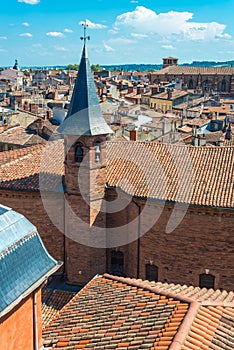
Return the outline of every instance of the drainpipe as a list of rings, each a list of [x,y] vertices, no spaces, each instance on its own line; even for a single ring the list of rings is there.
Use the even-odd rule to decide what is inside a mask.
[[[135,203],[138,208],[138,231],[137,248],[137,279],[141,278],[140,277],[140,248],[141,240],[140,242],[141,233],[140,229],[141,225],[141,207],[137,202],[133,200],[134,204]]]
[[[33,294],[33,326],[34,342],[34,350],[39,350],[38,339],[38,327],[37,310],[37,299],[36,290]]]
[[[66,258],[67,260],[66,251],[66,211],[66,202],[65,193],[63,193],[63,216],[64,230],[63,245],[64,245],[63,249],[64,261],[63,276],[64,280],[66,280],[67,274],[67,263]]]

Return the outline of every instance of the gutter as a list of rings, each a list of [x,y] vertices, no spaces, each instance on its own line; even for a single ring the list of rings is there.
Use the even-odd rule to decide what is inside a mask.
[[[134,204],[135,203],[138,208],[138,231],[137,248],[137,279],[139,279],[140,273],[140,248],[141,240],[140,242],[141,232],[140,228],[141,226],[141,207],[137,202],[133,200]]]
[[[38,327],[37,310],[37,299],[36,290],[33,294],[33,330],[34,350],[39,350],[38,337]]]

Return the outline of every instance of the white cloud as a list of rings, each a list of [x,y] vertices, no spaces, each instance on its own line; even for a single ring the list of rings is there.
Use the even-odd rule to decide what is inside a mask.
[[[32,37],[34,36],[30,33],[22,33],[20,34],[19,35],[19,36],[24,37]]]
[[[7,40],[7,37],[5,36],[0,36],[0,40]]]
[[[35,5],[39,3],[41,1],[39,0],[18,0],[18,2],[24,3],[32,5]]]
[[[0,48],[0,52],[7,52],[7,50],[5,49]]]
[[[144,38],[148,37],[148,35],[139,33],[131,33],[131,36],[137,38]]]
[[[28,22],[24,22],[23,21],[22,26],[29,27],[30,25]]]
[[[73,30],[66,28],[64,30],[65,33],[73,33]]]
[[[79,24],[80,25],[84,24],[85,22],[88,26],[88,28],[93,29],[101,29],[106,28],[106,25],[95,23],[91,22],[90,20],[86,19],[86,21],[80,21]]]
[[[104,42],[103,44],[105,49],[107,52],[111,52],[115,51],[112,47]]]
[[[112,28],[114,29],[111,29],[107,32],[110,34],[118,34],[118,29]]]
[[[62,52],[68,51],[68,49],[64,47],[58,46],[55,45],[54,48],[56,51],[64,51]]]
[[[64,37],[64,34],[61,32],[47,32],[46,35],[52,37],[61,37],[59,38]]]
[[[173,50],[176,48],[172,45],[162,45],[162,48],[165,49],[169,50]]]
[[[108,42],[110,43],[117,44],[128,44],[137,43],[135,42],[137,41],[133,40],[127,38],[121,37],[117,38],[110,39]]]
[[[170,11],[166,13],[160,13],[158,14],[154,11],[143,6],[137,6],[135,10],[121,14],[116,19],[114,27],[120,29],[124,27],[130,28],[134,30],[134,32],[142,34],[157,34],[163,37],[172,36],[181,40],[187,39],[192,40],[206,40],[222,38],[230,39],[230,35],[224,32],[226,28],[226,25],[215,22],[202,23],[189,21],[193,18],[193,13],[189,12],[182,12]]]
[[[138,3],[138,0],[132,0],[129,2],[134,3]]]

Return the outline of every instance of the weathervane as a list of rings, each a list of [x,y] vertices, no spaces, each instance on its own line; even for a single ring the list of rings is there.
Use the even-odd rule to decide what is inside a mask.
[[[90,40],[90,36],[86,36],[86,32],[88,25],[86,20],[83,24],[82,22],[82,26],[84,27],[84,36],[79,38],[82,40],[84,40],[84,44],[86,44],[86,41],[89,40]]]

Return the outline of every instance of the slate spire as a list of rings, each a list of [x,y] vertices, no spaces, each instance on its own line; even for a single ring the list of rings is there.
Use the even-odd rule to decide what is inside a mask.
[[[103,117],[96,91],[96,89],[91,70],[87,52],[86,41],[89,37],[86,37],[86,31],[85,36],[81,38],[84,42],[82,54],[78,72],[71,101],[69,110],[63,124],[60,126],[58,131],[63,134],[72,135],[82,135],[87,136],[106,135],[112,132],[110,128]]]

